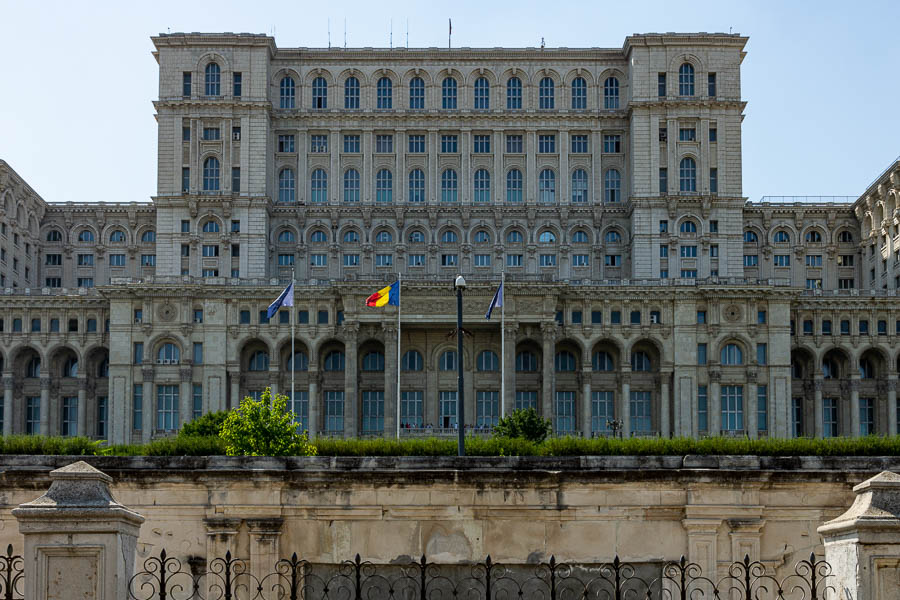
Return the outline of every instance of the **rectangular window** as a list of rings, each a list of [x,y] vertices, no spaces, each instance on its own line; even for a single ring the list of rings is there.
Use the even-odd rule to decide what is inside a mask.
[[[31,321],[31,332],[40,332],[41,330],[41,320],[38,318],[33,318]]]
[[[605,266],[610,267],[621,267],[621,255],[605,255],[604,262]]]
[[[617,310],[613,310],[612,312],[611,310],[611,318],[610,320],[611,324],[615,324],[616,325],[621,324],[621,311]]]
[[[45,265],[50,266],[62,266],[62,254],[47,254],[45,258]]]
[[[439,394],[439,421],[438,426],[441,428],[455,428],[457,425],[457,391],[441,391]]]
[[[692,142],[696,141],[696,129],[692,127],[688,128],[679,128],[679,141],[684,142]]]
[[[382,135],[376,135],[376,144],[375,153],[393,153],[393,135],[389,134],[384,134]]]
[[[855,263],[855,259],[854,255],[839,255],[837,259],[837,266],[842,267],[852,267]]]
[[[232,129],[232,141],[240,141],[241,137],[241,128],[238,126],[233,126]]]
[[[717,142],[717,128],[711,127],[709,130],[709,142],[713,143]]]
[[[767,343],[757,343],[757,363],[762,366],[767,364]]]
[[[242,97],[242,72],[233,72],[233,97]]]
[[[401,394],[400,414],[401,428],[420,428],[424,427],[424,412],[423,391],[403,391]]]
[[[793,437],[798,438],[804,435],[803,403],[803,398],[793,397],[792,400],[792,408],[791,412],[792,416],[792,429]]]
[[[77,426],[78,396],[70,396],[62,398],[62,410],[60,428],[60,432],[62,436],[78,436]]]
[[[12,331],[17,333],[22,332],[22,319],[20,318],[14,318],[13,320],[13,324]]]
[[[425,135],[421,134],[408,135],[408,153],[425,153]]]
[[[541,254],[539,259],[541,267],[555,267],[557,263],[555,254]]]
[[[355,267],[359,266],[359,254],[343,254],[343,267]],[[291,264],[293,264],[293,255],[290,255],[291,259]],[[279,255],[282,256],[288,256],[286,255]]]
[[[188,192],[190,187],[190,167],[182,167],[182,192]]]
[[[309,324],[309,311],[305,310],[299,310],[297,314],[298,324]]]
[[[458,265],[458,255],[454,254],[441,254],[441,266],[446,267],[454,267]]]
[[[477,154],[483,154],[491,152],[490,147],[490,135],[473,135],[473,152]]]
[[[840,335],[850,335],[850,320],[840,320]]]
[[[124,267],[126,263],[124,254],[111,254],[109,257],[109,263],[111,267]]]
[[[328,153],[328,135],[322,134],[314,134],[310,136],[310,153]]]
[[[278,254],[278,266],[293,266],[295,263],[295,254]]]
[[[682,269],[680,275],[681,278],[686,278],[693,279],[697,278],[697,269]]]
[[[708,390],[706,385],[699,385],[697,389],[698,409],[698,432],[704,433],[708,431]]]
[[[60,322],[58,318],[50,318],[50,333],[58,333],[60,330]],[[2,331],[2,327],[0,327],[0,331]]]
[[[716,73],[708,73],[708,96],[712,98],[716,97],[717,93],[716,84]]]
[[[697,365],[707,365],[707,343],[697,343]]]
[[[376,254],[376,267],[387,267],[393,265],[393,254]]]
[[[474,254],[474,266],[479,267],[491,267],[491,254]]]
[[[581,154],[588,153],[588,135],[576,134],[571,136],[571,153],[576,154]]]
[[[721,405],[722,419],[721,421],[723,432],[737,433],[744,431],[743,404],[743,386],[737,385],[723,385],[721,388]]]
[[[757,385],[757,428],[759,432],[766,432],[768,429],[768,412],[767,389],[767,385]]]
[[[743,259],[743,263],[744,267],[758,267],[758,255],[744,255]]]
[[[717,168],[710,168],[710,175],[709,188],[710,194],[718,194],[718,185]]]
[[[220,128],[216,127],[203,127],[202,137],[204,141],[216,141],[220,140]]]
[[[537,409],[537,391],[517,391],[515,397],[514,410],[518,410]]]
[[[822,278],[810,278],[806,280],[806,289],[811,289],[815,290],[822,289]]]
[[[631,434],[635,435],[651,435],[654,433],[652,428],[651,395],[651,391],[630,391]]]
[[[877,320],[877,335],[887,335],[887,321],[883,320]]]
[[[586,267],[590,266],[590,260],[588,254],[573,254],[572,257],[572,267]]]
[[[192,72],[183,72],[182,83],[182,95],[187,97],[191,97],[191,84]]]
[[[591,399],[591,429],[592,433],[607,432],[611,431],[609,427],[610,422],[615,419],[614,406],[614,392],[610,391],[593,391]]]
[[[823,437],[835,437],[839,436],[839,408],[837,398],[822,398],[823,408],[822,414],[823,416]]]
[[[278,136],[277,152],[281,153],[291,153],[295,152],[295,136],[292,134],[283,134]]]
[[[705,324],[706,322],[706,311],[697,311],[697,324]]]
[[[668,257],[668,253],[669,247],[666,245],[660,245],[659,248],[659,257],[662,258],[666,258]]]
[[[232,175],[231,186],[233,192],[238,193],[241,191],[241,176],[240,167],[232,167]]]
[[[203,342],[193,342],[193,364],[198,365],[203,364]]]
[[[316,267],[323,267],[327,266],[327,254],[310,254],[310,262],[311,266]]]
[[[667,168],[659,168],[659,186],[660,194],[663,195],[667,194],[668,190],[668,185]]]
[[[192,384],[192,420],[196,420],[202,416],[202,384]]]
[[[342,434],[344,430],[344,391],[326,391],[324,394],[325,414],[324,429],[326,434],[334,435],[335,434]]]
[[[491,428],[497,424],[499,419],[499,392],[495,391],[476,391],[476,428]]]
[[[697,246],[693,245],[687,246],[680,246],[680,256],[683,258],[697,258]]]
[[[813,335],[813,321],[808,319],[803,321],[803,335]]]
[[[523,135],[506,135],[506,153],[513,154],[521,154],[524,152],[523,147]]]
[[[666,90],[666,73],[658,73],[658,82],[657,80],[658,88],[658,97],[664,97],[667,95]]]
[[[362,391],[361,422],[361,434],[366,435],[379,434],[384,432],[384,391]]]
[[[90,288],[94,287],[94,278],[77,278],[77,287],[84,288]]]
[[[94,266],[94,258],[93,254],[77,254],[77,266]]]
[[[822,267],[822,255],[806,255],[805,259],[807,267]]]
[[[639,310],[630,311],[630,324],[635,324],[639,325],[641,322],[641,313]]]
[[[861,319],[858,323],[858,330],[860,335],[868,335],[869,331],[869,324],[868,320]]]
[[[621,153],[621,135],[617,134],[608,134],[603,136],[603,153]]]
[[[155,267],[156,261],[156,254],[145,254],[141,256],[141,267]]]
[[[875,415],[874,398],[859,398],[859,424],[860,428],[859,435],[864,436],[875,434]]]
[[[360,149],[361,145],[360,140],[360,135],[343,135],[343,153],[360,153]]]
[[[289,397],[287,408],[294,416],[294,421],[298,426],[298,432],[308,431],[309,427],[309,412],[308,391],[295,391],[292,398]]]
[[[581,310],[576,310],[571,312],[571,324],[581,324],[583,319],[583,314]]]
[[[183,126],[182,129],[182,141],[187,142],[189,142],[191,138],[191,128],[188,126]]]
[[[774,267],[790,267],[790,255],[774,255],[773,257]]]
[[[329,324],[329,314],[328,310],[317,310],[317,324]]]
[[[840,278],[838,281],[838,289],[855,289],[855,278]]]
[[[823,319],[821,327],[822,335],[832,335],[832,321],[829,319]]]
[[[93,318],[89,318],[87,321],[86,330],[88,332],[96,332],[97,330],[97,320]]]
[[[202,257],[219,257],[219,245],[202,245]]]
[[[407,262],[408,266],[413,267],[423,267],[425,264],[425,254],[409,254]]]
[[[555,153],[556,151],[555,145],[556,139],[556,135],[552,134],[547,134],[543,135],[538,135],[538,153]]]
[[[519,254],[508,254],[506,258],[506,263],[508,267],[523,267],[523,255]]]
[[[201,277],[207,278],[218,277],[219,273],[218,269],[201,269]]]
[[[556,391],[556,426],[555,430],[557,435],[573,435],[577,434],[576,426],[575,405],[575,391]]]
[[[26,398],[25,434],[35,435],[40,433],[40,397],[31,396]]]

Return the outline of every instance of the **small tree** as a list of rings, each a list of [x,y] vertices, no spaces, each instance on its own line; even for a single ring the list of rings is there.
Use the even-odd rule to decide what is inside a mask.
[[[550,434],[552,430],[552,424],[550,420],[541,417],[534,408],[515,410],[508,416],[499,420],[498,424],[493,429],[494,434],[501,437],[516,438],[522,438],[537,443],[543,442]]]
[[[227,411],[213,412],[207,413],[185,424],[179,432],[179,437],[198,437],[219,436],[228,413]]]
[[[230,456],[242,455],[259,456],[313,456],[317,454],[317,448],[309,442],[306,432],[302,434],[298,433],[294,414],[287,410],[287,395],[276,395],[273,400],[270,388],[266,388],[259,401],[246,396],[241,402],[239,407],[229,412],[222,426],[220,436],[226,444],[226,453]]]

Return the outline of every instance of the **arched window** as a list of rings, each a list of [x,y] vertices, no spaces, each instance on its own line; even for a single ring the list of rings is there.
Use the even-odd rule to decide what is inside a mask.
[[[219,160],[215,157],[209,157],[205,159],[203,166],[203,191],[219,191]]]
[[[859,360],[859,373],[861,379],[871,379],[875,378],[875,369],[873,364],[871,360],[865,357],[864,357]]]
[[[490,90],[490,85],[486,77],[480,77],[475,81],[474,88],[474,108],[477,110],[486,110],[490,108],[489,100]]]
[[[822,243],[822,236],[820,232],[815,230],[811,230],[806,233],[805,239],[807,243]]]
[[[758,244],[758,237],[755,232],[751,230],[744,231],[744,243],[751,244]]]
[[[499,369],[499,360],[497,354],[489,350],[480,352],[476,360],[476,370],[485,372],[498,371]]]
[[[455,79],[451,77],[445,77],[442,82],[442,108],[446,110],[452,110],[457,108],[457,83]]]
[[[425,109],[425,84],[422,78],[418,77],[414,77],[409,84],[409,109]]]
[[[457,369],[457,353],[454,351],[446,351],[441,354],[439,361],[439,371],[453,371]]]
[[[393,189],[392,182],[392,172],[386,169],[380,169],[376,176],[376,202],[383,203],[392,203],[392,193]]]
[[[401,371],[408,371],[417,372],[423,370],[423,357],[417,350],[408,350],[403,356],[401,360]]]
[[[540,80],[539,87],[539,109],[555,109],[555,101],[554,97],[555,91],[554,80],[550,77],[545,77]]]
[[[835,379],[839,378],[839,369],[837,364],[834,360],[830,359],[825,359],[822,364],[823,378],[826,379]]]
[[[545,169],[540,172],[538,184],[539,182],[539,201],[543,203],[556,203],[555,186],[555,174],[553,170],[549,169]]]
[[[219,96],[220,92],[221,76],[220,78],[221,71],[219,65],[215,63],[209,63],[205,69],[205,96]]]
[[[425,201],[425,173],[420,169],[413,169],[409,174],[409,185],[408,202],[421,203]]]
[[[350,76],[344,81],[344,109],[360,109],[360,83],[358,78]]]
[[[361,370],[364,372],[373,372],[384,371],[385,363],[384,354],[377,351],[371,351],[363,356]]]
[[[345,203],[357,203],[360,199],[360,176],[358,170],[350,168],[344,173],[343,186],[343,199]]]
[[[585,243],[585,244],[589,242],[588,236],[586,232],[581,230],[577,230],[572,235],[572,242],[578,244]]]
[[[155,230],[146,230],[141,237],[141,243],[155,243],[156,239]]]
[[[329,372],[341,372],[345,370],[345,356],[343,352],[335,350],[328,353],[325,358],[324,363],[324,371]]]
[[[622,239],[621,235],[618,231],[610,230],[605,235],[605,242],[609,244],[617,244],[621,243]]]
[[[720,355],[720,361],[722,365],[743,365],[743,353],[741,349],[737,344],[729,343],[722,348]]]
[[[78,237],[78,242],[94,242],[94,235],[92,231],[86,229],[79,232]]]
[[[480,230],[475,233],[474,238],[475,243],[482,244],[489,244],[491,241],[491,236],[486,230]]]
[[[447,230],[442,233],[441,239],[441,243],[458,243],[458,235],[453,230]]]
[[[327,173],[322,169],[315,169],[312,174],[310,181],[310,201],[313,203],[327,203]]]
[[[202,233],[217,233],[221,230],[217,221],[213,219],[209,219],[203,223],[202,228]]]
[[[61,377],[70,378],[74,378],[78,376],[78,361],[76,357],[70,357],[65,360],[62,368]]]
[[[511,230],[507,235],[507,243],[514,244],[521,244],[523,241],[523,235],[520,231],[516,230]]]
[[[327,109],[327,95],[328,87],[325,78],[320,76],[314,79],[312,85],[312,109]]]
[[[538,370],[537,359],[536,355],[529,351],[521,351],[516,356],[516,372],[535,372]]]
[[[296,106],[295,97],[296,88],[294,78],[288,76],[281,78],[280,85],[280,109],[294,109]]]
[[[452,169],[445,169],[441,176],[441,202],[456,202],[458,199],[458,179],[456,171]]]
[[[386,77],[381,77],[376,84],[377,98],[377,103],[376,105],[378,109],[392,109],[392,82],[390,78]]]
[[[506,200],[510,203],[521,203],[523,200],[523,180],[521,171],[517,169],[512,169],[507,173],[506,182]]]
[[[556,236],[550,231],[544,231],[539,234],[538,239],[539,243],[547,244],[556,242]]]
[[[680,225],[679,229],[681,233],[697,233],[697,226],[695,222],[691,220],[684,220]]]
[[[46,241],[51,242],[62,242],[62,237],[61,232],[57,230],[49,230],[46,236]]]
[[[283,243],[295,243],[295,235],[292,231],[288,230],[284,230],[279,233],[278,238],[278,242]]]
[[[308,358],[306,354],[300,350],[294,353],[293,357],[288,357],[286,368],[287,372],[296,371],[308,371]]]
[[[571,108],[574,110],[583,110],[587,108],[587,85],[586,80],[582,77],[577,77],[572,81],[571,88]]]
[[[616,169],[610,169],[606,171],[604,182],[604,201],[607,203],[617,203],[621,201],[621,177],[619,171]]]
[[[474,194],[473,201],[476,202],[486,203],[490,201],[490,175],[488,171],[484,169],[478,169],[475,173],[473,181],[474,185]]]
[[[680,191],[685,192],[696,192],[696,164],[693,158],[689,157],[684,157],[680,162],[680,169],[679,173],[680,179]]]
[[[375,238],[376,243],[392,243],[392,235],[389,231],[383,230],[378,232]]]
[[[310,238],[310,243],[317,244],[322,244],[327,243],[327,236],[325,232],[321,230],[316,230],[311,233]]]
[[[295,190],[295,178],[293,170],[290,168],[284,168],[279,174],[278,201],[284,203],[292,203],[296,201]]]
[[[249,360],[248,370],[254,372],[269,371],[269,357],[268,352],[261,350],[257,350],[252,353]]]
[[[409,233],[409,242],[414,244],[423,243],[425,242],[425,236],[423,232],[418,230],[415,230]]]
[[[27,364],[26,369],[26,378],[40,378],[41,370],[41,362],[39,357],[33,356]]]
[[[784,230],[780,230],[775,232],[773,239],[775,243],[790,243],[790,234]]]
[[[116,230],[110,233],[110,243],[123,243],[127,240],[124,232],[120,230]]]
[[[573,353],[565,350],[557,353],[555,357],[555,370],[558,372],[574,372],[576,369],[576,359]]]
[[[167,342],[160,347],[157,354],[157,362],[163,364],[176,364],[180,362],[180,348],[171,342]]]
[[[683,63],[679,69],[679,96],[694,96],[694,67],[688,63]]]
[[[522,85],[521,80],[517,77],[510,77],[507,82],[507,110],[517,110],[522,108]]]
[[[587,172],[583,169],[577,169],[572,173],[571,180],[571,202],[579,204],[586,203],[588,202],[588,179]]]
[[[619,80],[615,77],[608,77],[604,83],[604,109],[619,109]]]
[[[359,243],[360,237],[357,231],[353,230],[348,230],[344,235],[342,239],[344,243]]]
[[[853,235],[849,230],[844,230],[839,233],[838,238],[839,243],[853,243],[854,239],[853,240]]]
[[[649,355],[645,352],[641,351],[633,352],[631,357],[632,371],[639,372],[644,372],[651,371],[652,366]]]
[[[611,355],[604,351],[599,351],[594,353],[592,360],[592,365],[593,371],[604,372],[615,371],[614,362]]]

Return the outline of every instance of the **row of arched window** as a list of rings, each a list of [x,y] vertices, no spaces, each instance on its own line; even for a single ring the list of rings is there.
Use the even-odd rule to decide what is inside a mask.
[[[773,243],[790,244],[792,239],[790,232],[783,229],[778,229],[773,236]],[[804,239],[806,243],[823,243],[824,239],[821,232],[813,229],[806,232]],[[851,231],[847,230],[843,230],[838,233],[837,239],[838,243],[854,243],[854,237]],[[744,243],[749,244],[759,244],[759,239],[757,233],[751,229],[744,232]]]
[[[440,83],[440,105],[442,110],[455,110],[459,108],[459,84],[456,78],[447,76]],[[480,77],[475,80],[472,90],[472,109],[477,110],[491,110],[491,85],[487,77]],[[375,85],[376,93],[376,109],[389,110],[394,109],[394,81],[389,77],[385,76],[378,79]],[[349,110],[361,109],[361,86],[358,77],[350,76],[343,81],[343,108]],[[543,77],[538,83],[538,108],[544,110],[556,109],[556,81],[551,77]],[[279,83],[279,109],[297,109],[297,84],[292,76],[284,76]],[[426,109],[426,84],[422,77],[413,77],[408,84],[408,109],[413,110]],[[588,85],[586,79],[580,76],[574,78],[571,84],[570,105],[571,110],[586,110],[588,106]],[[519,110],[523,108],[523,83],[519,77],[513,76],[506,80],[506,110]],[[310,108],[317,110],[328,109],[328,83],[324,77],[319,76],[312,80]],[[620,109],[620,85],[617,77],[611,75],[603,83],[603,108],[607,110]],[[212,89],[219,89],[217,83]],[[207,91],[212,88],[207,83]]]
[[[71,356],[64,361],[60,367],[59,376],[65,378],[74,378],[78,377],[79,369],[79,361],[77,357]],[[37,379],[41,377],[41,360],[39,356],[34,356],[26,363],[25,378],[30,378]],[[97,368],[94,374],[96,378],[104,378],[109,377],[109,360],[105,358],[97,364]]]
[[[95,242],[95,235],[93,231],[89,229],[81,229],[77,235],[77,241],[84,243],[91,243]],[[126,236],[124,230],[113,230],[109,235],[109,243],[114,244],[126,243]],[[60,230],[52,229],[47,232],[46,237],[46,242],[61,243],[63,238]],[[148,229],[143,232],[140,239],[141,243],[156,243],[156,234],[154,230]]]
[[[442,244],[454,244],[459,243],[459,236],[455,230],[444,230],[439,237]],[[314,244],[328,244],[328,236],[324,230],[314,230],[309,237],[309,243]],[[482,229],[475,232],[472,239],[475,244],[492,244],[491,234],[487,231]],[[622,236],[619,231],[612,229],[606,232],[603,238],[606,244],[622,244]],[[552,244],[557,242],[557,237],[555,233],[545,230],[538,234],[538,243],[543,244]],[[575,230],[571,236],[571,244],[589,244],[588,234],[582,230]],[[344,244],[351,244],[360,243],[360,234],[355,230],[347,230],[341,239]],[[296,236],[292,230],[282,230],[278,235],[277,239],[279,243],[287,243],[292,244],[296,242]],[[524,236],[519,230],[508,231],[506,238],[507,243],[514,244],[524,244]],[[374,237],[375,243],[393,243],[394,237],[390,231],[380,230]],[[425,233],[415,229],[408,235],[408,243],[413,244],[425,244]]]
[[[287,167],[278,172],[278,203],[292,203],[297,201],[297,180],[293,168]],[[538,177],[538,201],[542,203],[557,203],[557,173],[551,169],[542,169]],[[459,202],[460,189],[458,172],[450,167],[440,174],[440,202]],[[589,203],[589,173],[583,169],[576,169],[571,173],[570,202],[577,204]],[[390,169],[381,169],[375,173],[375,203],[393,203],[394,177]],[[472,178],[472,201],[486,203],[491,201],[492,182],[490,172],[485,169],[477,169]],[[426,202],[426,178],[424,170],[416,168],[409,172],[407,184],[407,202]],[[524,201],[524,178],[521,170],[514,168],[506,172],[506,203],[520,203]],[[618,169],[607,169],[604,175],[604,203],[617,203],[622,201],[622,177]],[[328,199],[328,173],[323,169],[314,169],[310,177],[310,203],[325,203]],[[344,203],[360,202],[361,178],[358,169],[350,168],[344,172],[342,186]]]

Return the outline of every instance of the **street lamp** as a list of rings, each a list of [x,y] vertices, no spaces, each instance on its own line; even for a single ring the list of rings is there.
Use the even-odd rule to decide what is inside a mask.
[[[465,419],[463,381],[464,377],[463,372],[463,338],[462,315],[462,292],[466,287],[466,283],[462,275],[458,275],[455,280],[454,286],[457,294],[457,365],[458,375],[457,408],[458,446],[458,456],[465,456]]]

